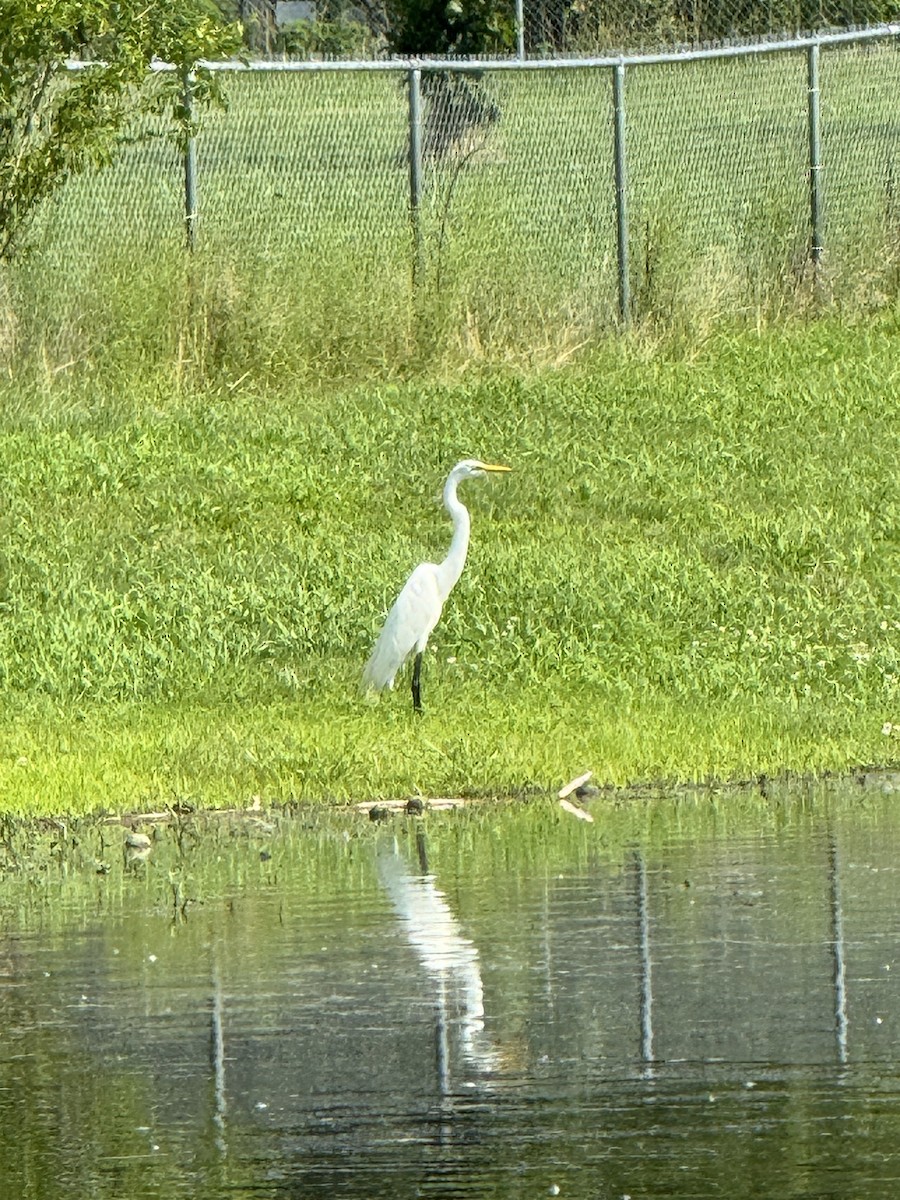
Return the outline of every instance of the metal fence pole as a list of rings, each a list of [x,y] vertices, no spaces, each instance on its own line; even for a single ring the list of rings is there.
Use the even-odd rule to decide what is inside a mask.
[[[188,249],[194,251],[196,243],[196,230],[198,217],[197,198],[197,178],[196,145],[194,135],[189,132],[184,149],[185,217],[185,223]],[[192,122],[192,94],[190,73],[184,76],[183,97],[185,111],[188,122]]]
[[[631,306],[628,237],[629,239],[627,197],[625,114],[624,83],[625,77],[625,63],[620,61],[615,65],[613,73],[614,129],[614,156],[616,207],[618,278],[618,294],[620,318],[625,326],[629,323]]]
[[[525,57],[524,3],[524,0],[515,0],[516,47],[517,45],[516,56],[519,61],[524,61]]]
[[[809,160],[810,199],[811,259],[815,269],[818,265],[823,253],[821,175],[822,168],[821,155],[821,135],[819,69],[820,45],[816,41],[807,48]]]
[[[410,215],[413,233],[413,286],[417,286],[421,276],[421,264],[422,242],[420,215],[420,206],[422,191],[423,158],[422,137],[421,70],[413,67],[408,73],[409,107],[409,166],[410,188]]]

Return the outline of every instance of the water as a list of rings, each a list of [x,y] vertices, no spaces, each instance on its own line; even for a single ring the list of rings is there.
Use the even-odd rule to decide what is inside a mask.
[[[595,825],[576,821],[548,803],[373,823],[351,814],[258,821],[177,821],[159,829],[146,862],[127,858],[117,826],[34,832],[6,838],[0,900],[0,1196],[14,1200],[50,1197],[510,1197],[893,1197],[900,1194],[900,960],[900,895],[894,849],[900,829],[900,792],[876,782],[778,797],[688,798],[594,805]]]

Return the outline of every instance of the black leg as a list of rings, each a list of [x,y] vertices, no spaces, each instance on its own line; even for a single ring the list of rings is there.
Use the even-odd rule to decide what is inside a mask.
[[[418,713],[422,713],[421,694],[421,673],[422,653],[420,652],[415,656],[412,678],[412,694],[414,711]]]

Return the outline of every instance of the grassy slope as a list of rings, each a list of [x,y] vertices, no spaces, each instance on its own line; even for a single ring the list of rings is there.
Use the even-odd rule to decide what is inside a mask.
[[[898,743],[881,729],[900,716],[898,362],[892,325],[865,333],[825,324],[794,332],[720,336],[692,359],[619,347],[559,373],[449,383],[379,384],[335,394],[241,387],[188,396],[151,383],[60,382],[49,391],[4,388],[0,433],[3,554],[0,667],[6,710],[0,741],[0,796],[9,811],[46,812],[150,806],[185,798],[201,803],[242,803],[255,793],[272,800],[505,791],[556,784],[588,767],[603,781],[728,778],[759,772],[840,770],[862,762],[896,761]],[[357,695],[357,678],[383,610],[415,561],[442,554],[449,531],[436,497],[448,466],[468,453],[508,461],[515,475],[466,487],[475,529],[469,565],[428,651],[424,719],[413,721],[406,689],[372,706]]]

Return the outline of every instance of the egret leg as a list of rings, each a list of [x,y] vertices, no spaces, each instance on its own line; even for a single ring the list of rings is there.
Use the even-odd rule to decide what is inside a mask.
[[[412,676],[412,694],[414,711],[418,713],[422,713],[421,694],[421,673],[422,653],[420,652],[415,655],[414,666]]]

